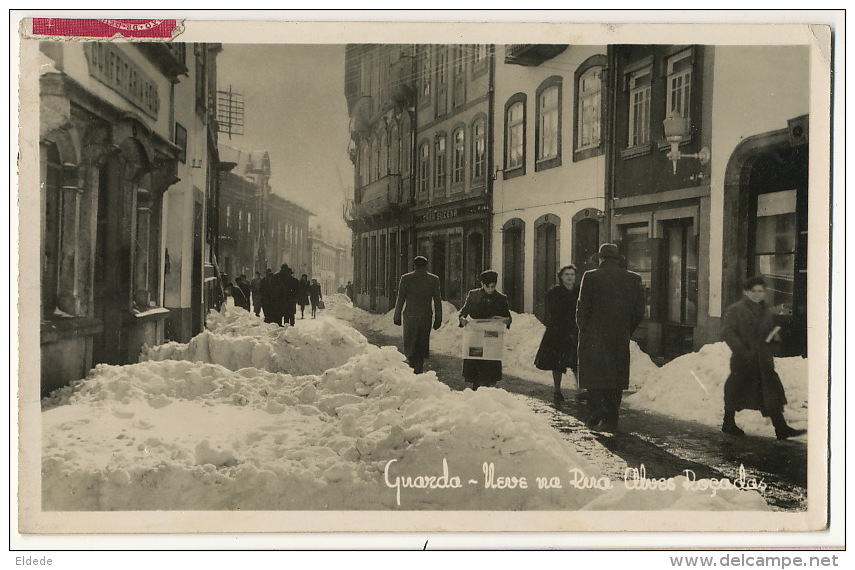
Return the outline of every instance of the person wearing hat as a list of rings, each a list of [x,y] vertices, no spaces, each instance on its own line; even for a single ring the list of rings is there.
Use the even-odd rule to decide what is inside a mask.
[[[724,384],[724,421],[721,429],[726,435],[745,436],[744,431],[735,424],[735,412],[746,409],[759,410],[762,415],[771,419],[777,438],[781,440],[805,434],[807,430],[791,428],[784,419],[783,410],[787,401],[782,383],[774,368],[773,343],[777,342],[777,332],[774,327],[774,318],[765,302],[766,284],[763,276],[748,278],[743,284],[743,299],[728,307],[723,318],[721,336],[731,350],[730,373]]]
[[[423,372],[424,361],[429,355],[431,325],[435,331],[442,325],[442,314],[440,280],[437,276],[427,271],[428,260],[422,256],[416,256],[413,262],[414,270],[401,276],[397,296],[393,317],[394,325],[403,326],[403,350],[408,363],[417,375]]]
[[[629,387],[630,358],[629,345],[630,337],[645,316],[645,291],[640,276],[619,266],[621,257],[615,244],[605,243],[599,248],[599,266],[584,273],[582,278],[576,312],[578,331],[578,378],[580,388],[588,390],[588,399],[591,412],[586,424],[593,429],[599,426],[608,431],[617,431],[622,391]]]
[[[512,321],[507,297],[496,290],[498,275],[496,271],[488,270],[481,273],[479,277],[481,287],[469,291],[465,301],[459,312],[459,327],[467,325],[468,318],[479,319],[502,318],[505,325],[508,329]],[[487,360],[464,358],[463,365],[463,375],[466,381],[472,384],[472,389],[476,390],[482,386],[494,387],[502,376],[502,360]]]

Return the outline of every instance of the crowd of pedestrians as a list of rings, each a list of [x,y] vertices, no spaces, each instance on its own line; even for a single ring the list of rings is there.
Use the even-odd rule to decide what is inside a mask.
[[[235,305],[262,317],[265,322],[281,325],[295,325],[298,304],[300,308],[300,318],[305,319],[305,306],[311,306],[311,317],[316,319],[317,309],[323,307],[323,297],[320,285],[315,278],[310,281],[304,273],[299,280],[295,278],[293,270],[287,264],[283,264],[275,274],[269,267],[263,277],[260,272],[255,272],[255,277],[249,282],[244,274],[237,277],[234,283],[228,282],[225,290],[230,291]]]
[[[575,265],[566,265],[557,271],[557,284],[545,293],[545,330],[533,364],[537,369],[552,372],[554,402],[559,405],[563,402],[562,379],[569,369],[575,378],[579,401],[587,402],[589,413],[585,424],[591,429],[617,432],[623,392],[629,387],[630,365],[630,337],[645,317],[646,293],[640,275],[626,269],[616,244],[602,244],[590,262],[597,266],[579,276]],[[745,409],[757,410],[772,420],[777,438],[784,439],[806,433],[788,426],[783,416],[784,389],[774,369],[773,344],[778,341],[777,330],[764,300],[766,285],[762,277],[747,279],[743,288],[744,298],[727,309],[723,321],[722,338],[732,350],[731,371],[724,388],[725,413],[722,432],[737,437],[745,434],[735,423],[735,412]],[[393,318],[393,323],[403,327],[403,353],[415,373],[422,373],[429,354],[431,329],[436,330],[442,325],[440,277],[427,271],[428,261],[423,255],[413,259],[413,270],[400,278]],[[478,326],[486,337],[501,337],[499,322],[509,329],[512,321],[507,297],[497,290],[498,273],[490,270],[480,273],[480,287],[469,292],[458,314],[460,327]],[[479,346],[463,356],[463,377],[474,389],[496,386],[502,376],[501,357],[485,358],[486,352]]]

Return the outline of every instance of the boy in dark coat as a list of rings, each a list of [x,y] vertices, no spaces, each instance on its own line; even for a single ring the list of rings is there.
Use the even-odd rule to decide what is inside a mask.
[[[496,290],[498,275],[496,271],[488,270],[480,274],[481,288],[470,290],[459,314],[459,327],[465,327],[468,318],[477,319],[488,319],[500,316],[508,329],[512,321],[507,297]],[[472,384],[472,389],[477,390],[480,386],[494,387],[502,376],[502,360],[487,360],[464,358],[463,365],[463,374],[466,381]]]
[[[788,426],[783,416],[783,407],[787,402],[781,381],[774,369],[774,359],[771,344],[775,339],[773,317],[765,303],[765,280],[761,277],[752,277],[743,284],[743,299],[732,305],[726,310],[722,325],[722,338],[732,350],[730,362],[731,372],[724,385],[724,417],[722,431],[728,435],[745,436],[744,432],[735,424],[735,412],[745,409],[759,410],[763,415],[771,418],[778,440],[803,434],[807,431]]]
[[[439,278],[435,275],[427,272],[427,258],[418,255],[413,262],[414,270],[401,276],[393,318],[394,325],[403,325],[403,350],[409,364],[417,375],[422,373],[424,360],[428,357],[431,327],[436,331],[442,324],[442,310]]]
[[[629,344],[631,335],[644,318],[645,308],[645,293],[640,276],[619,266],[620,257],[617,246],[613,244],[603,244],[599,251],[599,267],[584,274],[581,283],[576,313],[578,332],[578,376],[580,388],[587,389],[591,414],[586,424],[593,429],[602,423],[605,430],[614,432],[617,428],[622,391],[629,386],[630,359]]]

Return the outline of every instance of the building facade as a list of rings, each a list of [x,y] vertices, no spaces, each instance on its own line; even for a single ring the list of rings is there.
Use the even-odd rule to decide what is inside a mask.
[[[741,298],[740,283],[748,276],[763,274],[769,284],[768,302],[781,314],[785,354],[804,354],[806,349],[808,90],[802,87],[809,77],[807,48],[774,46],[610,45],[608,69],[613,70],[614,100],[613,151],[607,158],[613,166],[611,232],[631,269],[641,274],[647,290],[647,317],[639,332],[642,347],[651,355],[671,358],[720,339],[720,319],[727,305]],[[673,134],[679,160],[665,134],[665,124],[680,126]],[[787,67],[786,79],[771,71]]]
[[[175,316],[182,329],[193,329],[193,324],[184,325],[184,308],[204,315],[201,292],[186,283],[166,288],[165,275],[191,274],[204,264],[205,238],[175,239],[167,257],[166,237],[172,218],[201,215],[196,229],[205,236],[205,209],[192,204],[206,201],[193,190],[209,191],[210,181],[205,175],[180,180],[179,171],[189,147],[202,163],[201,172],[208,173],[216,153],[204,128],[206,108],[196,118],[185,113],[186,135],[176,128],[175,102],[192,95],[208,101],[208,84],[194,85],[207,66],[214,66],[216,51],[206,44],[195,44],[198,51],[191,56],[184,44],[81,42],[42,42],[40,72],[41,254],[41,360],[43,393],[85,376],[97,363],[120,364],[137,362],[142,346],[158,344],[166,338],[168,321]],[[177,314],[168,308],[167,301],[176,303]],[[185,197],[173,199],[170,190]]]
[[[243,274],[250,280],[256,271],[264,275],[268,267],[276,272],[283,263],[287,263],[297,275],[308,271],[310,267],[309,219],[311,212],[273,192],[269,182],[271,171],[269,155],[266,151],[246,152],[224,146],[221,150],[223,160],[231,166],[231,171],[221,173],[221,190],[219,230],[220,269],[226,281],[234,282],[235,278]]]
[[[491,188],[489,139],[492,98],[493,48],[486,45],[355,45],[347,47],[345,90],[351,118],[351,157],[355,166],[354,200],[347,217],[353,233],[355,304],[368,310],[387,311],[394,305],[399,275],[410,270],[413,255],[426,255],[430,270],[440,276],[443,298],[460,306],[468,289],[474,286],[489,257],[490,195]]]
[[[603,76],[606,68],[606,46],[531,45],[497,46],[494,122],[496,135],[491,150],[495,159],[492,208],[492,267],[500,273],[500,289],[508,296],[512,311],[533,313],[543,321],[545,315],[544,292],[557,282],[556,274],[559,267],[572,263],[582,272],[590,267],[590,260],[604,237],[606,124],[608,120]]]
[[[321,286],[322,293],[326,295],[336,293],[339,287],[346,284],[348,275],[342,272],[343,261],[347,247],[340,245],[336,245],[324,238],[321,226],[317,225],[310,232],[310,236],[312,259],[310,270],[307,274],[310,279],[316,279]]]

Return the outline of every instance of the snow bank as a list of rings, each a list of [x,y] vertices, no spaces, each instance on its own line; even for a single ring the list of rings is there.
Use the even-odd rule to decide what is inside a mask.
[[[210,319],[207,341],[150,352],[160,357],[129,366],[98,366],[87,379],[66,390],[43,414],[42,495],[44,510],[195,510],[377,509],[508,510],[610,508],[681,509],[703,500],[704,509],[766,509],[763,499],[754,491],[697,491],[678,485],[673,493],[653,493],[660,500],[639,499],[650,492],[627,492],[622,482],[603,483],[604,478],[516,396],[499,389],[453,392],[431,373],[415,376],[394,347],[378,348],[358,341],[359,354],[322,372],[300,375],[254,367],[234,368],[237,362],[251,362],[258,347],[275,346],[275,355],[258,359],[264,365],[294,362],[303,345],[285,340],[301,331],[315,337],[331,361],[343,350],[332,341],[360,337],[330,316],[282,330],[254,322],[236,309]],[[539,489],[537,477],[562,480],[562,488]],[[206,354],[233,367],[203,360]],[[211,338],[224,344],[212,349]]]
[[[637,392],[625,398],[623,402],[632,407],[651,410],[710,425],[720,425],[722,420],[724,383],[729,373],[730,350],[724,342],[703,346],[699,351],[681,356],[664,365],[657,373],[648,375]],[[781,378],[789,402],[784,411],[785,417],[794,428],[807,428],[807,386],[808,373],[807,360],[801,357],[775,358],[776,370]],[[746,410],[737,414],[737,422],[747,433],[768,437],[773,429],[770,420],[761,416],[758,412]]]
[[[169,343],[150,348],[142,355],[142,360],[185,360],[220,364],[231,370],[252,367],[273,372],[285,372],[295,375],[320,373],[327,369],[345,363],[350,357],[362,352],[368,341],[358,331],[336,319],[325,318],[313,319],[300,319],[296,325],[283,327],[270,323],[265,323],[253,314],[242,309],[231,307],[222,313],[212,311],[208,319],[207,330],[193,338],[189,344]]]

